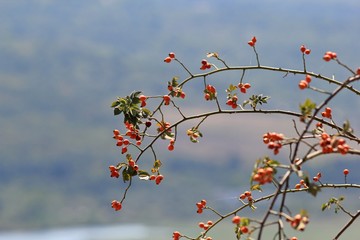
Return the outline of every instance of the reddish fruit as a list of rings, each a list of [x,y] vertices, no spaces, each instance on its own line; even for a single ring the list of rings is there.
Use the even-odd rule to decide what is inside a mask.
[[[357,75],[360,75],[360,67],[359,67],[356,72]]]
[[[242,226],[240,229],[240,231],[244,234],[248,233],[249,231],[249,230],[246,226]]]
[[[169,63],[171,62],[172,58],[170,57],[166,57],[164,60],[164,62]]]
[[[203,229],[205,225],[205,223],[201,222],[200,223],[199,221],[198,226]]]
[[[171,52],[170,51],[169,56],[170,58],[174,59],[175,57],[175,53]]]
[[[115,211],[117,211],[121,210],[122,206],[121,202],[114,200],[113,200],[111,204],[112,208],[114,208]]]
[[[306,49],[305,45],[301,45],[300,50],[303,54],[304,53]]]
[[[171,151],[175,150],[174,149],[174,145],[173,144],[169,144],[168,146],[168,150]]]
[[[149,121],[148,121],[145,123],[146,127],[149,127],[153,124]]]
[[[302,90],[308,87],[308,82],[306,80],[302,80],[298,83],[300,84],[298,85],[301,90]]]
[[[332,59],[330,55],[326,54],[323,56],[323,60],[325,60],[327,62],[331,60]]]
[[[114,129],[113,132],[114,136],[116,136],[120,135],[120,131],[118,129]]]
[[[163,175],[159,174],[161,175],[156,176],[155,181],[155,182],[158,186],[164,178]]]
[[[200,201],[201,205],[204,207],[205,207],[207,203],[208,202],[204,199]]]
[[[171,99],[169,95],[165,95],[164,94],[163,99],[165,103],[163,104],[168,105],[170,104],[170,102]]]
[[[209,220],[207,223],[207,225],[211,226],[212,224],[213,226],[213,222]]]
[[[343,172],[343,173],[345,176],[349,174],[349,170],[348,169],[344,169]]]
[[[256,44],[255,43],[251,41],[249,41],[248,44],[249,45],[252,47]]]
[[[122,154],[126,153],[127,151],[127,147],[123,147],[122,150]]]
[[[311,50],[309,49],[307,49],[303,52],[307,55],[309,55],[311,52]]]
[[[239,224],[241,220],[240,216],[234,216],[232,219],[232,223],[235,224]]]
[[[306,75],[305,80],[308,84],[309,83],[311,82],[311,76],[310,75]]]

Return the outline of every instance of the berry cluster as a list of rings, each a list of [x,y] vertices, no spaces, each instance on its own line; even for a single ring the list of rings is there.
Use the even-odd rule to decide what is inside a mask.
[[[239,235],[243,234],[247,234],[249,231],[248,227],[247,226],[247,221],[243,221],[243,222],[242,224],[241,217],[236,215],[232,219],[232,223],[236,225],[237,225],[236,233],[240,234]]]
[[[246,93],[247,89],[249,89],[251,87],[250,83],[246,83],[242,84],[244,83],[240,83],[239,82],[238,87],[240,90],[240,92],[245,93]]]
[[[292,217],[286,218],[286,221],[290,223],[291,227],[299,231],[304,231],[306,226],[309,222],[309,218],[305,215],[297,214],[295,216],[291,218]]]
[[[242,201],[243,200],[247,198],[248,201],[251,202],[253,200],[252,195],[250,191],[246,191],[239,196],[239,197]]]
[[[316,182],[320,182],[321,184],[320,180],[322,176],[322,175],[319,171],[316,176],[313,177],[313,181]]]
[[[169,151],[173,151],[174,149],[175,140],[173,139],[171,139],[169,143],[168,148]]]
[[[329,51],[325,53],[323,57],[323,60],[327,61],[327,62],[331,60],[333,60],[337,58],[337,54],[334,52]]]
[[[248,40],[248,45],[251,45],[249,46],[254,47],[257,40],[255,36],[249,41]]]
[[[305,45],[301,45],[300,47],[300,51],[304,54],[309,55],[311,52],[311,50],[307,48],[306,47]]]
[[[301,189],[301,187],[308,188],[307,184],[306,184],[304,179],[301,179],[298,184],[295,185],[295,189]]]
[[[279,149],[283,146],[282,145],[281,141],[284,140],[284,135],[282,134],[277,133],[273,132],[269,132],[263,135],[263,142],[268,145],[268,148],[273,150],[273,151],[275,155],[279,153]]]
[[[230,106],[234,109],[236,109],[238,106],[237,102],[238,100],[237,96],[235,95],[231,97],[227,100],[226,104]]]
[[[216,98],[216,88],[213,86],[209,84],[208,84],[205,89],[204,92],[204,97],[206,101],[212,100]]]
[[[305,89],[306,87],[307,89],[311,81],[311,77],[310,75],[306,75],[305,79],[304,80],[300,80],[299,85],[298,85],[301,90]]]
[[[143,95],[140,95],[139,98],[141,102],[141,107],[145,107],[146,105],[146,103],[147,97]]]
[[[252,180],[259,183],[261,185],[263,185],[267,183],[271,183],[273,179],[274,169],[270,167],[266,167],[264,168],[260,168],[256,169],[256,170],[252,177]]]
[[[119,173],[119,169],[116,167],[112,165],[110,166],[109,167],[110,173],[110,177],[119,178],[120,174]]]
[[[348,144],[347,146],[345,139],[332,137],[328,134],[324,132],[324,133],[321,134],[320,145],[322,147],[322,151],[323,153],[327,153],[338,152],[344,155],[348,152],[350,148]]]
[[[197,213],[200,214],[202,213],[204,208],[205,208],[207,203],[206,200],[202,199],[204,200],[199,201],[201,202],[196,203],[196,205],[198,209],[197,208]]]
[[[174,59],[175,59],[175,53],[172,52],[168,54],[170,55],[164,59],[164,62],[169,63]]]
[[[213,223],[210,219],[209,221],[206,222],[208,223],[200,222],[199,221],[198,225],[200,228],[205,230],[205,231],[209,229],[209,227],[213,225]]]
[[[205,59],[204,58],[201,62],[202,66],[199,68],[202,70],[210,69],[212,65]]]
[[[328,107],[327,107],[324,109],[326,110],[321,113],[322,117],[328,118],[331,119],[332,117],[332,109]]]

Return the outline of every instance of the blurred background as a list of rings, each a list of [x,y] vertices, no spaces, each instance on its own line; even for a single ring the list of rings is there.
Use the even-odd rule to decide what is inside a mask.
[[[307,58],[308,69],[341,80],[349,76],[348,72],[333,62],[327,63],[321,59],[326,50],[337,52],[340,59],[352,69],[359,67],[360,4],[359,0],[275,1],[186,0],[180,1],[80,0],[70,1],[32,0],[2,0],[0,4],[0,239],[49,239],[91,240],[104,239],[170,239],[172,230],[197,233],[197,221],[215,218],[211,215],[197,216],[194,204],[203,198],[223,212],[229,211],[239,204],[236,199],[240,193],[247,189],[249,176],[254,160],[267,154],[273,157],[261,143],[261,135],[267,131],[287,131],[295,135],[291,119],[274,116],[264,119],[259,116],[239,116],[226,119],[215,118],[204,125],[204,137],[198,145],[191,144],[184,135],[171,155],[159,147],[159,157],[165,162],[162,172],[167,177],[160,188],[136,180],[121,213],[114,212],[109,205],[113,199],[120,199],[124,187],[120,181],[109,178],[108,166],[123,160],[112,138],[112,129],[122,127],[122,119],[113,115],[110,104],[118,96],[125,96],[134,90],[143,90],[145,95],[164,94],[168,82],[173,76],[188,77],[187,73],[176,63],[164,64],[163,60],[171,50],[193,73],[198,73],[201,59],[206,58],[206,53],[216,51],[230,65],[256,65],[256,58],[247,43],[254,35],[258,38],[257,48],[262,65],[303,69],[299,48],[303,43],[313,51]],[[299,103],[312,96],[311,91],[298,91],[297,83],[303,77],[261,72],[249,72],[244,79],[253,85],[250,94],[262,94],[272,96],[268,108],[298,107]],[[301,237],[319,236],[329,240],[347,220],[345,214],[322,213],[320,207],[332,193],[324,190],[317,199],[310,196],[294,197],[294,209],[310,208],[313,219],[321,219],[320,224],[311,226]],[[323,170],[323,182],[343,182],[342,169],[346,167],[355,173],[360,170],[358,158],[321,157],[308,171],[311,175]],[[349,119],[356,132],[360,129],[359,98],[345,90],[332,105],[338,122]],[[209,78],[218,90],[239,81],[240,73],[230,73]],[[345,203],[352,211],[360,208],[359,190],[336,192],[347,196]],[[184,112],[192,113],[211,109],[211,104],[200,101],[198,105],[183,101]],[[184,89],[188,96],[202,97],[201,85],[196,83]],[[342,239],[354,239],[352,234],[359,233],[359,220]],[[232,228],[220,227],[219,236],[231,235]],[[359,175],[349,174],[349,182],[360,183]],[[333,89],[326,84],[318,83],[319,87]],[[312,98],[320,103],[323,96]],[[286,160],[286,155],[280,155],[278,160]]]

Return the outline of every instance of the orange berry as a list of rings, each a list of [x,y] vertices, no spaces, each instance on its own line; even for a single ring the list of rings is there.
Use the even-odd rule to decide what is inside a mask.
[[[169,53],[169,57],[173,59],[174,57],[175,59],[175,53],[171,52]]]
[[[213,223],[210,219],[207,223],[207,225],[211,226],[212,224],[213,226]]]
[[[250,191],[246,191],[245,190],[244,195],[247,197],[251,196],[251,192]]]
[[[156,176],[155,181],[155,182],[158,186],[164,178],[163,175],[159,174],[161,175]]]
[[[239,198],[243,200],[246,198],[245,194],[241,194]]]
[[[248,227],[246,226],[242,226],[240,229],[240,231],[244,234],[248,233],[249,231]]]
[[[114,129],[113,132],[114,136],[116,136],[120,135],[120,131],[118,129]]]
[[[306,75],[305,80],[308,84],[309,83],[311,82],[311,76],[310,75]]]
[[[169,144],[168,146],[168,150],[171,151],[175,150],[174,149],[174,145],[173,144]]]
[[[301,188],[301,184],[296,184],[295,187],[295,189],[300,189]]]
[[[297,237],[293,237],[289,240],[298,240],[298,238]]]
[[[207,203],[208,202],[204,199],[202,200],[200,201],[202,202],[200,202],[203,207],[205,207]]]
[[[113,200],[111,204],[112,208],[114,208],[115,211],[117,211],[121,210],[122,206],[121,202],[114,200]]]
[[[240,216],[234,216],[232,219],[232,223],[235,224],[239,224],[241,220]]]
[[[330,55],[326,54],[323,56],[323,60],[325,60],[327,62],[331,60],[332,59]]]
[[[302,90],[308,87],[308,82],[304,80],[301,80],[298,85],[301,90]]]
[[[205,225],[204,222],[199,222],[198,225],[200,228],[204,228]]]
[[[300,47],[300,51],[303,53],[304,53],[306,49],[305,45],[301,45]]]
[[[172,58],[170,57],[166,57],[164,60],[164,62],[169,63],[171,62]]]
[[[248,45],[250,45],[252,47],[256,44],[252,41],[248,41]]]
[[[122,154],[126,153],[127,151],[127,147],[123,147],[122,150]]]

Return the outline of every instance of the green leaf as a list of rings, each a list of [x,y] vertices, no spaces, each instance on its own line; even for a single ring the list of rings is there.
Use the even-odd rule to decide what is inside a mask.
[[[122,111],[118,108],[114,108],[114,115],[118,115],[122,113]]]
[[[300,107],[300,111],[303,117],[306,118],[312,115],[313,110],[316,108],[316,104],[314,102],[313,103],[311,99],[307,98],[303,104],[300,104],[299,109]]]
[[[113,103],[112,101],[111,108],[113,108],[119,105],[121,103],[118,101],[114,101]]]
[[[123,169],[122,173],[122,177],[124,182],[130,181],[131,177],[126,168],[124,169]]]
[[[315,197],[316,197],[317,193],[321,191],[321,190],[318,185],[314,184],[315,183],[310,183],[310,185],[308,185],[308,189],[307,190],[309,193]]]

